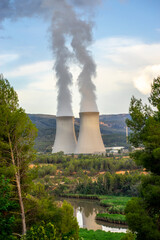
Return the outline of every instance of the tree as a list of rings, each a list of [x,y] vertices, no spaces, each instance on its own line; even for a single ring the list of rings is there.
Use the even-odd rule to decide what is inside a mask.
[[[32,226],[29,231],[28,230],[25,238],[27,240],[43,240],[41,239],[50,240],[56,240],[60,239],[56,237],[56,230],[53,224],[49,222],[49,223],[42,222],[40,226],[36,225]]]
[[[11,200],[11,187],[9,184],[9,180],[5,179],[6,178],[2,175],[0,178],[0,239],[12,239],[12,231],[15,219],[14,215],[11,212],[15,210],[17,207],[17,205],[15,201]]]
[[[61,209],[61,215],[60,230],[62,238],[63,239],[79,239],[79,229],[76,218],[73,215],[73,209],[71,205],[68,202],[64,201],[62,206]]]
[[[34,151],[33,147],[34,145],[34,140],[36,136],[36,129],[23,109],[19,107],[17,94],[16,93],[9,83],[8,80],[4,79],[2,75],[0,75],[0,127],[1,125],[0,132],[0,165],[1,171],[6,171],[6,167],[10,168],[14,174],[12,175],[12,181],[14,177],[16,183],[17,193],[19,201],[21,215],[22,225],[22,233],[25,234],[26,232],[26,222],[24,205],[23,198],[24,192],[22,189],[23,184],[27,177],[28,163],[33,159]]]
[[[134,147],[140,147],[141,150],[134,151],[131,155],[138,165],[141,165],[146,168],[147,171],[150,171],[150,175],[143,178],[139,194],[139,198],[132,199],[127,205],[125,210],[126,214],[126,218],[130,229],[136,234],[136,239],[139,240],[143,239],[148,240],[156,240],[160,239],[160,206],[159,202],[160,196],[160,77],[159,77],[153,81],[151,92],[149,99],[150,104],[154,107],[153,111],[150,106],[143,105],[141,100],[137,100],[136,98],[132,97],[129,110],[132,119],[126,121],[128,126],[132,131],[130,137],[130,141]]]

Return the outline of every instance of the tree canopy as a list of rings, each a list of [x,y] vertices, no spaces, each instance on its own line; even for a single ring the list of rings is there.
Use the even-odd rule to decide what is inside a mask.
[[[23,182],[27,183],[26,182],[28,166],[29,162],[33,160],[34,152],[34,140],[36,136],[36,128],[32,123],[28,116],[23,109],[19,106],[17,94],[11,86],[7,79],[4,79],[2,75],[0,75],[0,172],[12,179],[12,182],[16,182],[15,186],[16,190],[15,192],[19,200],[20,213],[22,220],[22,229],[23,235],[26,231],[25,212],[23,198],[25,194]]]
[[[160,239],[160,201],[159,203],[160,195],[160,77],[159,77],[153,81],[151,92],[149,99],[151,106],[143,105],[141,100],[138,100],[134,97],[132,97],[129,110],[131,118],[126,121],[128,126],[132,131],[130,136],[130,140],[131,144],[135,147],[139,147],[139,149],[134,151],[131,155],[138,165],[142,165],[150,174],[143,179],[141,184],[139,198],[132,199],[127,205],[126,210],[126,216],[128,223],[129,227],[136,235],[136,239],[139,240],[143,239],[148,240],[156,240]]]

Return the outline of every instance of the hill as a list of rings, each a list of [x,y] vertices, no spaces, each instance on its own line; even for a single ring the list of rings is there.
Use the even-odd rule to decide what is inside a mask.
[[[126,118],[129,118],[129,114],[116,114],[114,115],[100,115],[100,128],[102,135],[103,140],[105,145],[108,146],[126,146],[126,126],[125,122]],[[38,129],[38,137],[37,137],[35,146],[38,151],[41,152],[50,152],[53,144],[54,142],[56,130],[56,117],[55,115],[33,114],[28,114],[31,120],[36,126]],[[75,118],[75,126],[76,136],[78,137],[80,123],[80,119],[79,118]]]

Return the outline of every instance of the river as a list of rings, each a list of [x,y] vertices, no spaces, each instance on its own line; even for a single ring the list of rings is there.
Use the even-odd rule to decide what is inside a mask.
[[[96,214],[105,212],[105,208],[99,205],[98,201],[94,200],[69,198],[63,198],[63,200],[65,200],[71,204],[74,210],[74,216],[76,217],[80,228],[86,228],[89,230],[97,230],[99,229],[108,232],[108,231],[113,232],[121,232],[126,233],[127,227],[119,224],[109,223],[103,221],[95,220]]]

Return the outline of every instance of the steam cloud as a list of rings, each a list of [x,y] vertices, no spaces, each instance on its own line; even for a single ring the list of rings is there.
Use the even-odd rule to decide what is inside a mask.
[[[78,78],[78,84],[81,97],[80,112],[97,112],[98,110],[96,103],[95,86],[91,79],[96,75],[96,65],[93,60],[88,48],[92,42],[92,22],[88,22],[80,18],[75,8],[79,8],[83,9],[87,7],[93,7],[97,4],[99,4],[101,0],[38,0],[27,0],[23,1],[15,0],[1,0],[0,3],[1,14],[0,19],[0,23],[7,18],[9,18],[13,20],[19,18],[37,16],[42,16],[45,18],[52,17],[51,31],[52,33],[52,47],[55,58],[55,64],[54,68],[56,72],[57,80],[58,95],[57,100],[58,100],[57,115],[60,116],[73,116],[71,102],[72,104],[72,97],[70,87],[72,84],[72,75],[69,69],[70,60],[75,56],[79,63],[82,70]],[[70,40],[73,51],[71,52],[68,46],[68,39]]]

